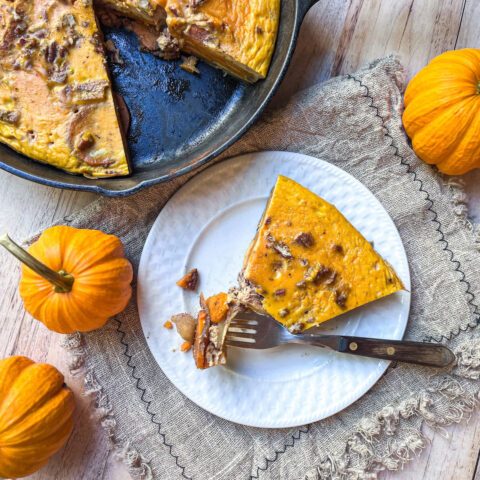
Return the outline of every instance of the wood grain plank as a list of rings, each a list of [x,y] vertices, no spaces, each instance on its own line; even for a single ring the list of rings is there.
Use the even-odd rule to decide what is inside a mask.
[[[407,69],[406,76],[408,80],[433,57],[446,50],[454,48],[462,16],[463,0],[399,0],[394,2],[377,0],[353,0],[348,11],[331,75],[336,75],[354,71],[366,62],[393,52],[399,53]]]
[[[462,21],[458,32],[455,49],[468,48],[480,48],[480,23],[478,20],[480,17],[480,3],[476,0],[465,0],[462,16]],[[466,192],[469,198],[469,202],[470,206],[480,207],[480,188],[477,187],[480,185],[480,170],[476,170],[469,175],[465,175],[466,185]],[[480,480],[480,442],[477,441],[477,457],[474,468],[473,480]],[[470,209],[471,216],[475,222],[480,223],[480,208]],[[477,417],[480,416],[477,412]]]
[[[424,432],[431,444],[414,460],[406,464],[402,471],[394,472],[385,472],[378,477],[382,480],[392,480],[441,479],[470,480],[474,474],[478,448],[480,441],[480,416],[477,411],[468,423],[464,422],[446,428],[448,439],[438,432],[434,432],[427,428]]]
[[[56,221],[86,205],[96,198],[94,194],[68,190],[63,190],[40,185],[15,176],[0,170],[0,205],[2,205],[0,219],[0,232],[7,231],[14,237],[21,239]]]
[[[468,48],[480,48],[480,23],[478,20],[480,17],[480,2],[477,0],[464,0],[461,24],[459,28],[455,44],[455,49]],[[476,223],[480,223],[480,187],[480,170],[477,169],[463,176],[466,183],[465,190],[469,198],[469,212],[471,217]]]
[[[480,480],[480,467],[479,469],[480,461],[480,452],[479,454],[476,462],[474,474],[472,480]]]
[[[464,5],[461,25],[458,34],[456,44],[456,49],[465,48],[480,48],[480,24],[479,20],[480,16],[480,3],[476,0],[466,0]]]
[[[271,107],[277,107],[286,103],[295,92],[331,78],[331,72],[346,15],[349,7],[349,0],[338,0],[330,1],[320,0],[308,12],[301,26],[296,48],[286,75],[277,93],[271,103]]]

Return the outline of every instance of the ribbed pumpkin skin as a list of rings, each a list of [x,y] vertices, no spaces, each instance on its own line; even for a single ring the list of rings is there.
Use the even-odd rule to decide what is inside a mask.
[[[96,230],[78,229],[66,226],[55,226],[44,231],[37,242],[28,249],[29,253],[56,272],[63,270],[75,277],[72,289],[69,293],[58,293],[54,291],[52,284],[25,266],[21,266],[23,274],[20,282],[19,289],[26,310],[35,318],[43,323],[51,330],[66,334],[78,331],[89,331],[103,326],[109,318],[121,312],[126,306],[131,296],[132,290],[130,285],[133,275],[131,263],[125,258],[122,242],[116,237]]]
[[[16,356],[0,360],[0,478],[17,478],[29,475],[41,468],[48,460],[67,440],[73,429],[72,413],[74,409],[73,392],[64,386],[64,376],[49,364],[38,364],[25,357]]]
[[[405,130],[412,141],[412,145],[416,154],[427,163],[436,165],[441,172],[450,175],[460,175],[480,166],[480,96],[479,92],[480,72],[480,49],[464,49],[444,53],[435,58],[412,79],[405,92],[403,122]]]

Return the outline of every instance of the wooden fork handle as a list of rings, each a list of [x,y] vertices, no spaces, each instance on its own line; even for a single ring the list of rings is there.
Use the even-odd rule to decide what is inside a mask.
[[[445,346],[437,344],[418,342],[375,339],[358,337],[340,336],[337,351],[355,355],[416,364],[437,367],[445,367],[453,363],[455,359],[454,354]]]

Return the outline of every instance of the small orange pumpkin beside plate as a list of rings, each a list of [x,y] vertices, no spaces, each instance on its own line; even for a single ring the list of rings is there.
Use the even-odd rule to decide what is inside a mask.
[[[32,316],[46,325],[50,330],[67,334],[77,331],[89,331],[99,328],[105,324],[109,318],[121,312],[126,306],[132,294],[131,283],[133,275],[132,265],[124,256],[124,250],[121,242],[115,235],[108,235],[98,230],[78,229],[67,226],[55,226],[44,231],[36,242],[26,252],[13,242],[6,236],[0,237],[0,243],[8,249],[23,262],[19,291],[24,303],[24,307]]]

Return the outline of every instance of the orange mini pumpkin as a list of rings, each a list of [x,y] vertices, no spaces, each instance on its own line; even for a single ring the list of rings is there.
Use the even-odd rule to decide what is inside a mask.
[[[55,452],[65,444],[73,429],[72,413],[74,409],[73,393],[64,385],[64,377],[56,368],[47,364],[38,364],[23,356],[16,356],[0,360],[0,476],[4,478],[15,478],[27,476],[41,468]]]
[[[427,163],[436,165],[441,172],[451,175],[460,175],[480,166],[480,49],[464,49],[443,53],[435,58],[412,79],[406,90],[404,99],[405,107],[403,122],[405,129],[412,142],[412,146],[416,154]]]
[[[28,250],[28,254],[6,236],[0,238],[0,242],[23,262],[21,279],[19,289],[26,310],[35,318],[43,323],[51,330],[66,334],[78,331],[89,331],[103,326],[109,318],[121,312],[126,306],[131,296],[132,267],[129,261],[125,259],[123,245],[117,237],[96,230],[78,229],[66,226],[55,226],[44,231],[38,240]]]

